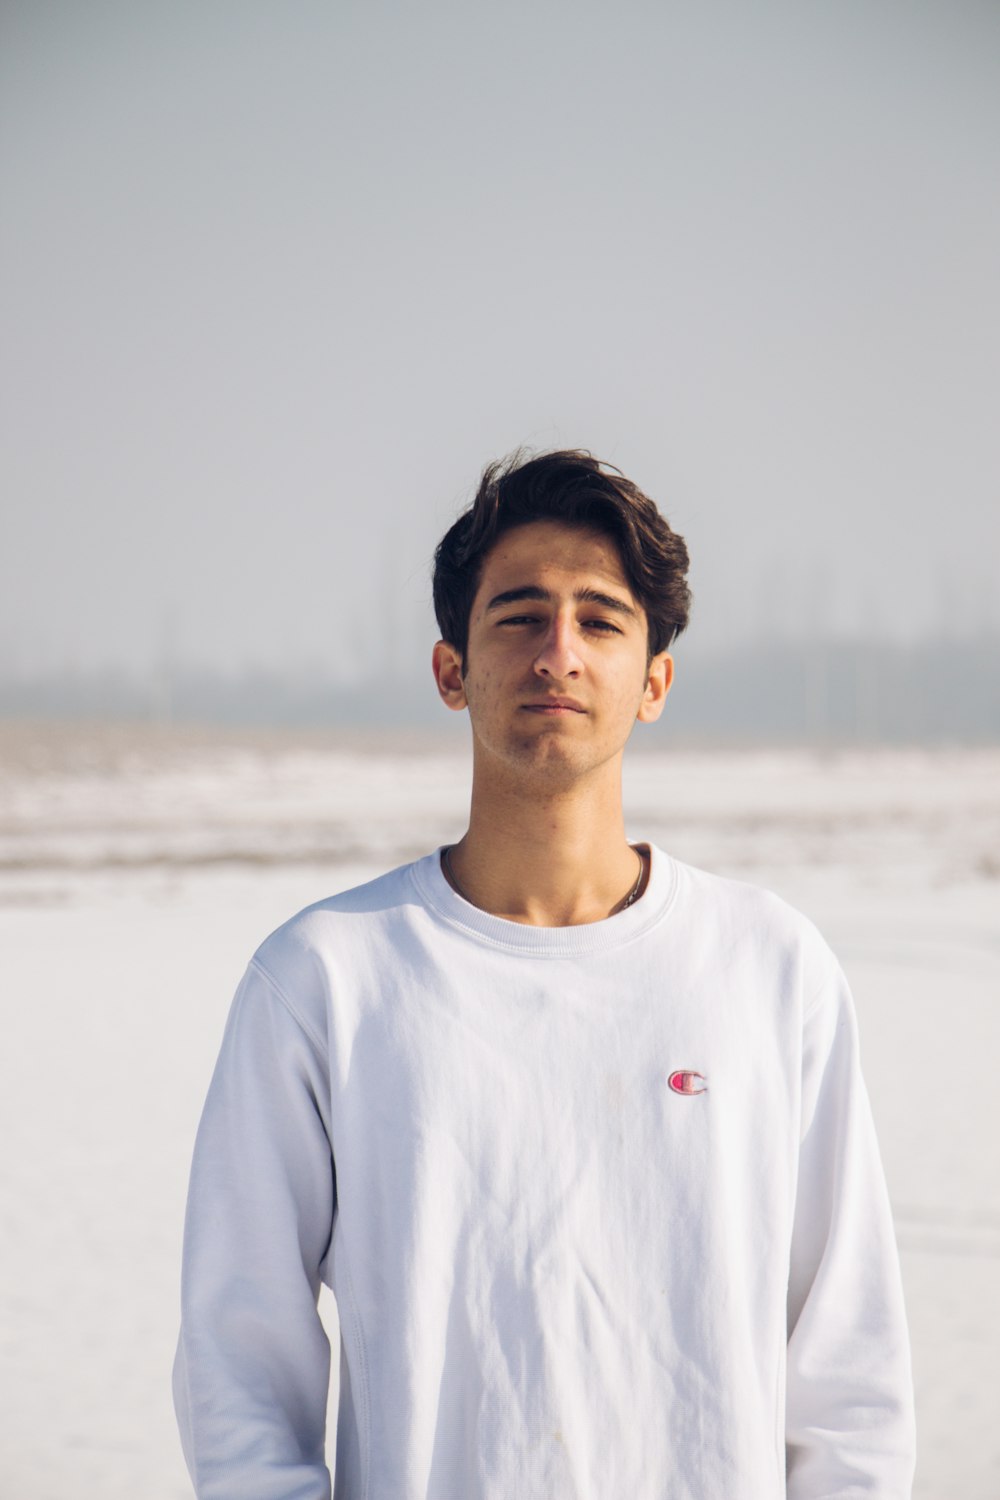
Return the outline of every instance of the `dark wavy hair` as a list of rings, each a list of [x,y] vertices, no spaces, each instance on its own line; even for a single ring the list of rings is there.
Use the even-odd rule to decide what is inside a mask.
[[[485,467],[474,502],[449,529],[435,551],[433,582],[434,607],[441,636],[466,659],[471,611],[486,556],[504,532],[527,522],[553,520],[603,533],[615,541],[631,592],[648,617],[648,658],[668,648],[688,624],[691,596],[686,577],[690,558],[683,538],[672,530],[654,503],[614,466],[603,463],[584,450],[561,450],[530,457],[521,450]]]

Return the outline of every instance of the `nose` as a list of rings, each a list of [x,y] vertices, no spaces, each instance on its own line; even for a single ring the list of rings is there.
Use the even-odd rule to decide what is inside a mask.
[[[583,665],[577,652],[572,619],[556,613],[550,622],[534,662],[534,670],[541,676],[562,681],[579,677]]]

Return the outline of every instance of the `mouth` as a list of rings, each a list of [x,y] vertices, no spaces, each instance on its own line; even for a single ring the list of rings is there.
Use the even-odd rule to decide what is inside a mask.
[[[545,716],[558,716],[576,714],[585,714],[586,710],[576,700],[568,698],[547,698],[523,704],[522,709],[528,712],[539,714]]]

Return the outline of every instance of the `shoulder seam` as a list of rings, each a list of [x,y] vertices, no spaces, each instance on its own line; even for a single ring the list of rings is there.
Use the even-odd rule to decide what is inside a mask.
[[[256,970],[265,981],[302,1031],[303,1031],[322,1060],[325,1056],[327,1051],[325,1043],[319,1038],[311,1024],[299,1011],[274,977],[255,955],[250,961],[250,967]]]

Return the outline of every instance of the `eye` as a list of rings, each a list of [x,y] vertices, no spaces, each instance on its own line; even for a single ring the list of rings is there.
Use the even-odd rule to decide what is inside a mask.
[[[621,629],[611,621],[603,619],[588,620],[583,622],[586,628],[595,630],[599,633],[616,634],[622,634]]]
[[[506,617],[497,621],[498,626],[529,624],[533,624],[537,623],[539,617],[534,615],[524,614]]]

